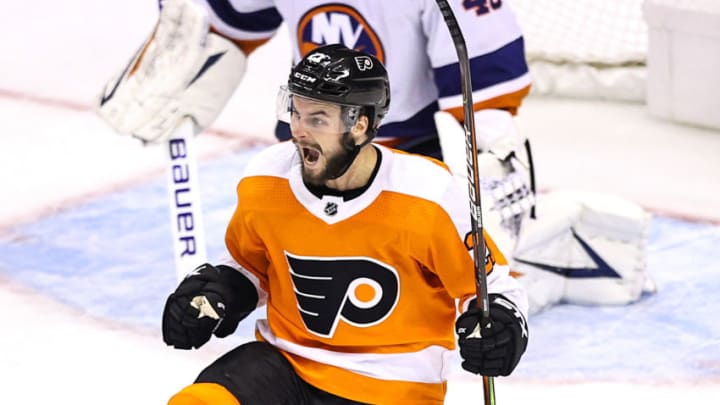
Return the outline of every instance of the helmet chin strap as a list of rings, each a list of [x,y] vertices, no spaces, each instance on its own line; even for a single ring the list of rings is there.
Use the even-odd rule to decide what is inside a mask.
[[[330,172],[327,180],[334,180],[344,175],[351,166],[362,148],[372,141],[372,137],[368,137],[365,141],[358,145],[355,145],[350,135],[350,131],[345,131],[342,136],[342,145],[346,153],[345,158],[339,164],[335,174],[330,175]]]

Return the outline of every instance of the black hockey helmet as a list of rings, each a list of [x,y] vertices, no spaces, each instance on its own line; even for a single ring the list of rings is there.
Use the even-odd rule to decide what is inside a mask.
[[[288,82],[289,93],[317,100],[347,106],[357,106],[363,108],[361,114],[369,116],[369,135],[374,137],[381,121],[387,113],[390,105],[390,91],[387,71],[380,61],[374,56],[348,48],[341,44],[332,44],[316,48],[303,58],[291,71]]]

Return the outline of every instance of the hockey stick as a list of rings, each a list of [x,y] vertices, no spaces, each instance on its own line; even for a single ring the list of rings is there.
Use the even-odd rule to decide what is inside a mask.
[[[458,58],[462,87],[466,152],[466,157],[469,199],[471,220],[471,233],[473,246],[475,279],[477,299],[476,303],[481,312],[480,321],[480,331],[488,327],[490,323],[489,300],[487,291],[486,258],[486,248],[483,233],[483,227],[481,207],[481,196],[477,157],[478,150],[475,133],[470,65],[465,40],[456,18],[447,0],[435,0],[438,6],[451,35]],[[495,405],[494,379],[483,375],[484,405]]]
[[[173,132],[167,142],[169,162],[168,181],[170,216],[170,224],[172,232],[177,281],[181,280],[191,271],[207,261],[204,230],[199,190],[198,169],[195,146],[194,124],[191,119],[184,119]]]

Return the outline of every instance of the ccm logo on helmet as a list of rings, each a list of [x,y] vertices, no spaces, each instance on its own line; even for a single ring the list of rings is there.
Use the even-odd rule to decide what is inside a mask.
[[[293,75],[294,77],[306,82],[313,83],[317,80],[316,78],[303,74],[299,72],[295,72]]]
[[[363,257],[302,257],[285,252],[301,316],[306,327],[310,332],[323,337],[333,337],[340,320],[356,327],[369,327],[380,323],[392,313],[399,299],[399,277],[395,269],[374,259]]]

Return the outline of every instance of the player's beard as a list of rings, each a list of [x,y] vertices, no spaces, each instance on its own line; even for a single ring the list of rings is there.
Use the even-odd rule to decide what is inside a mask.
[[[351,165],[357,155],[358,149],[354,143],[348,132],[345,132],[341,139],[339,152],[332,154],[325,153],[319,144],[314,144],[304,145],[317,150],[325,160],[325,166],[322,170],[312,171],[305,166],[305,162],[303,146],[295,142],[301,157],[302,167],[302,175],[304,182],[312,185],[323,186],[329,180],[335,179],[343,175]]]

